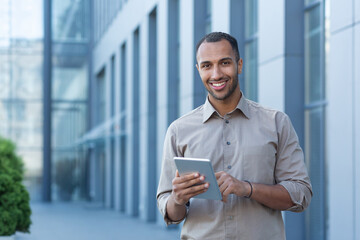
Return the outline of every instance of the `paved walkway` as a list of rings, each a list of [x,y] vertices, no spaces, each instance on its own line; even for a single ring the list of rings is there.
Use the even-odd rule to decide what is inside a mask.
[[[130,217],[113,210],[108,210],[97,207],[89,207],[89,205],[76,203],[54,203],[50,204],[38,203],[33,203],[31,207],[33,212],[31,217],[33,224],[31,225],[30,234],[16,233],[16,240],[118,240],[120,239],[173,240],[179,239],[179,229],[168,229],[153,223],[147,223],[137,218]]]

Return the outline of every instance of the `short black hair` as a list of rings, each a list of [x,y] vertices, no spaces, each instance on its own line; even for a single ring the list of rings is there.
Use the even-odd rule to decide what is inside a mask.
[[[229,34],[221,32],[211,32],[203,37],[197,44],[196,47],[196,57],[200,46],[203,42],[218,42],[224,39],[228,41],[230,43],[235,54],[236,62],[238,62],[240,58],[237,41],[234,37]]]

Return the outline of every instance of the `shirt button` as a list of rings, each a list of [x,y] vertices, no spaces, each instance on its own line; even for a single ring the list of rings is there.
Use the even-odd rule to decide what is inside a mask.
[[[228,125],[229,122],[230,121],[226,119],[225,121]]]
[[[228,165],[227,168],[230,169],[233,167],[230,165]]]
[[[230,145],[231,143],[229,141],[225,144]]]
[[[228,216],[228,220],[233,220],[233,216]]]

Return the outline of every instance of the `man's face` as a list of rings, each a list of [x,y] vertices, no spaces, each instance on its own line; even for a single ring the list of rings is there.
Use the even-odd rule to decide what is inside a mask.
[[[229,98],[234,92],[238,86],[238,76],[241,72],[242,66],[242,58],[236,63],[236,57],[231,45],[228,41],[224,39],[218,42],[203,42],[200,46],[198,50],[197,57],[197,65],[196,65],[203,83],[205,87],[209,93],[211,98],[215,100],[225,100]]]

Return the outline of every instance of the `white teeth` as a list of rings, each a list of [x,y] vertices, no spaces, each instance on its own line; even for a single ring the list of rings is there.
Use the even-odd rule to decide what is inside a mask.
[[[220,83],[213,83],[213,86],[218,87],[222,86],[226,83],[224,82]]]

